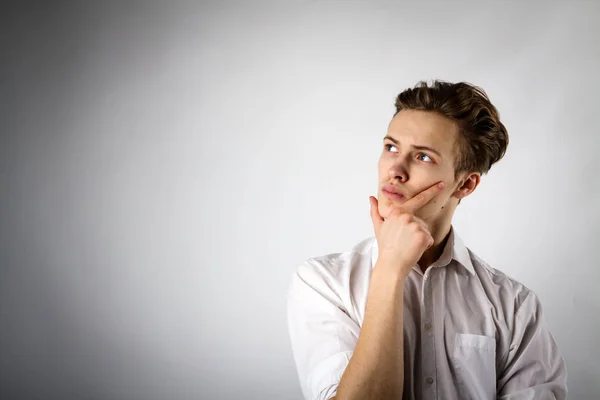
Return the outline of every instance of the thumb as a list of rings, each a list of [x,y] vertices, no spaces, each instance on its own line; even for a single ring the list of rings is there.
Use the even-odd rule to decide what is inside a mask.
[[[381,226],[384,220],[380,214],[379,215],[378,206],[378,201],[375,197],[371,196],[369,197],[370,205],[370,213],[373,225],[375,236],[378,237]]]

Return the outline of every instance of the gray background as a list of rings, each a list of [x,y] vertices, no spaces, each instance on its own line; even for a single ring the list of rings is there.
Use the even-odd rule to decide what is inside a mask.
[[[499,110],[512,140],[506,156],[456,212],[455,225],[464,242],[489,263],[527,285],[541,297],[549,324],[568,364],[571,399],[600,399],[600,278],[597,252],[600,241],[600,142],[598,124],[600,81],[600,1],[541,2],[431,2],[315,1],[266,3],[250,2],[100,2],[3,4],[0,13],[0,399],[301,399],[285,321],[285,299],[292,272],[305,258],[345,250],[372,233],[368,199],[377,189],[377,159],[396,93],[422,79],[465,80],[484,87]]]

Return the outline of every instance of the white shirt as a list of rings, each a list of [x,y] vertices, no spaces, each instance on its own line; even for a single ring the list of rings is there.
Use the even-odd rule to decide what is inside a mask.
[[[541,305],[536,295],[523,285],[490,266],[467,249],[452,228],[443,255],[423,274],[416,264],[406,279],[404,291],[404,399],[485,400],[565,399],[567,391],[565,363],[543,317]],[[300,265],[293,276],[288,297],[288,324],[293,353],[303,394],[306,400],[324,400],[335,396],[342,375],[352,356],[362,326],[372,269],[377,261],[377,240],[373,237],[360,242],[349,251],[312,258]]]

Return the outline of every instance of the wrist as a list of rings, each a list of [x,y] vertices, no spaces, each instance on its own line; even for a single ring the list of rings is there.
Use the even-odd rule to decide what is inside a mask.
[[[373,273],[379,276],[383,276],[385,280],[391,280],[400,283],[404,283],[413,267],[411,264],[410,266],[405,263],[393,262],[388,261],[384,259],[378,259],[373,269]]]

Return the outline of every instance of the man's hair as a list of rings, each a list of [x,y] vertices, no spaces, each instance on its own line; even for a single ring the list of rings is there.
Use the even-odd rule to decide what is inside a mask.
[[[395,102],[396,112],[394,116],[402,110],[419,110],[436,112],[454,121],[459,128],[460,136],[458,143],[455,171],[456,175],[462,172],[477,172],[484,174],[488,172],[493,164],[500,160],[505,154],[509,139],[505,126],[500,122],[498,111],[481,88],[465,82],[451,83],[438,80],[434,80],[430,86],[425,81],[421,81],[413,88],[406,89],[397,96]]]

